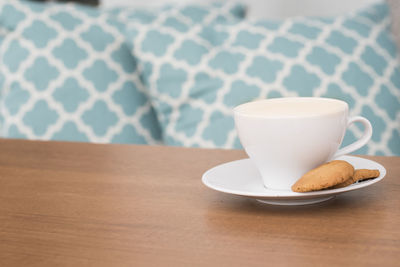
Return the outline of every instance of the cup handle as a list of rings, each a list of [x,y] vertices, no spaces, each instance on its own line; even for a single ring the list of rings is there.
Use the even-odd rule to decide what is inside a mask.
[[[348,120],[347,127],[353,123],[356,122],[360,122],[363,124],[364,128],[364,132],[362,137],[358,140],[351,144],[344,147],[340,149],[334,154],[333,158],[340,156],[350,153],[360,148],[366,144],[370,139],[372,135],[372,126],[370,122],[365,118],[360,116],[355,116],[357,117],[352,117]]]

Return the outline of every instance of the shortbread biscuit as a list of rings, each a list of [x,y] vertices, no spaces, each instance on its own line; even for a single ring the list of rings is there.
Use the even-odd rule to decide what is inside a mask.
[[[291,187],[294,192],[306,192],[319,190],[328,188],[344,182],[352,177],[354,173],[354,167],[349,163],[345,161],[341,160],[335,160],[324,164],[310,171],[305,174]]]
[[[380,173],[379,170],[378,170],[358,169],[356,170],[355,171],[353,177],[349,179],[342,183],[336,185],[331,188],[333,189],[342,188],[352,184],[358,181],[379,177]]]
[[[379,170],[360,169],[357,169],[354,174],[354,176],[353,180],[358,181],[362,181],[368,179],[376,178],[380,176],[380,174]]]

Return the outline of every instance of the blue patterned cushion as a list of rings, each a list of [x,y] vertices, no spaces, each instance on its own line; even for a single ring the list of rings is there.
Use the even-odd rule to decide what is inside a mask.
[[[229,18],[243,15],[243,6],[238,5],[192,6],[188,5],[177,8],[164,8],[150,11],[129,9],[102,10],[73,4],[47,4],[10,0],[0,0],[0,83],[2,83],[1,110],[0,114],[3,122],[1,136],[6,137],[51,140],[85,141],[107,143],[128,143],[151,144],[161,143],[161,131],[154,110],[151,106],[142,83],[139,77],[135,60],[131,55],[124,36],[125,26],[121,18],[143,24],[149,22],[145,18],[187,10],[184,14],[186,19],[184,24],[180,25],[171,18],[169,23],[178,27],[187,27],[209,17],[205,12],[213,13],[215,17]]]
[[[231,108],[244,102],[264,98],[299,96],[318,96],[342,99],[349,103],[351,110],[350,115],[361,115],[367,117],[373,124],[374,132],[370,143],[356,153],[384,155],[400,154],[399,120],[400,116],[400,76],[395,46],[388,31],[390,23],[387,4],[374,5],[359,12],[332,18],[315,18],[307,17],[287,19],[280,22],[262,20],[256,21],[236,21],[226,24],[204,23],[185,29],[184,33],[177,29],[166,26],[162,20],[156,20],[147,25],[129,25],[129,33],[133,48],[133,54],[138,58],[144,81],[150,92],[152,102],[162,127],[164,141],[170,145],[201,147],[241,148],[234,126]],[[359,125],[354,125],[346,134],[344,144],[354,141],[363,133]]]

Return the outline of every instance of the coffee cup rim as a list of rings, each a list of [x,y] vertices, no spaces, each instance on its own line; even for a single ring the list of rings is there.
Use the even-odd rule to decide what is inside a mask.
[[[279,118],[289,118],[310,117],[322,117],[331,115],[336,114],[343,111],[348,112],[348,105],[345,101],[337,99],[332,98],[320,97],[280,97],[282,98],[277,98],[263,99],[247,102],[234,107],[233,111],[235,115],[258,118],[272,118],[270,119]],[[343,107],[343,109],[331,111],[332,112],[326,112],[322,114],[316,114],[300,115],[302,116],[297,115],[293,116],[287,115],[281,115],[271,116],[257,115],[251,114],[253,115],[246,114],[243,110],[244,107],[255,103],[266,102],[273,102],[294,101],[322,101],[340,103]]]

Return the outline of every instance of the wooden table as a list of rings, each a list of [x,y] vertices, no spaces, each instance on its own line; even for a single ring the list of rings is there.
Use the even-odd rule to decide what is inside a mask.
[[[71,143],[0,140],[0,266],[216,266],[336,266],[400,266],[400,157],[375,157],[371,158],[387,167],[387,177],[380,182],[367,188],[340,195],[335,200],[310,206],[292,207],[270,206],[249,199],[216,192],[205,187],[200,180],[203,172],[217,164],[246,157],[243,151],[231,151],[124,145],[103,145]]]

